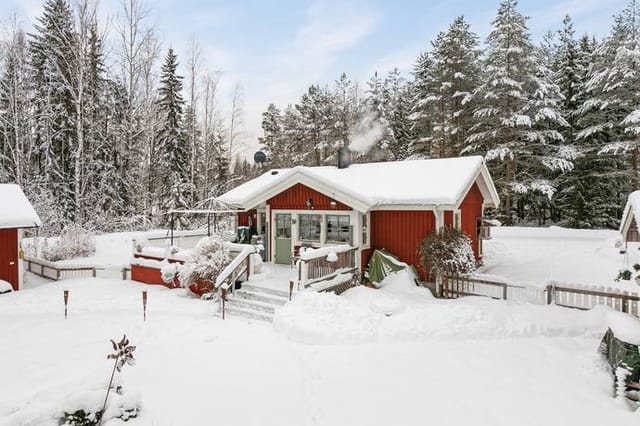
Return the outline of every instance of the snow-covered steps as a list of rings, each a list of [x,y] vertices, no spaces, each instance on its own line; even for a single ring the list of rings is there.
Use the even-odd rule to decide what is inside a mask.
[[[243,283],[241,289],[246,291],[264,293],[282,298],[288,300],[289,295],[287,291],[283,290],[279,290],[266,287],[263,287],[251,284]]]
[[[225,315],[230,316],[236,316],[243,317],[248,319],[252,319],[270,322],[274,321],[273,320],[273,315],[265,312],[257,311],[249,308],[245,308],[235,305],[232,301],[231,303],[227,302],[226,306]]]
[[[263,302],[275,305],[280,306],[284,305],[288,300],[288,296],[284,297],[276,295],[259,290],[246,289],[244,285],[243,288],[234,292],[234,297],[236,300],[239,299],[250,300],[259,302]]]
[[[225,315],[239,316],[251,319],[255,319],[272,322],[276,309],[285,304],[288,300],[288,293],[278,290],[253,285],[243,284],[241,289],[236,290],[232,295],[229,295],[225,305]]]

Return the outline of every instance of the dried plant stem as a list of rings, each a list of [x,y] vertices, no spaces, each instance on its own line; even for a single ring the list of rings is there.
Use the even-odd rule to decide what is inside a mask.
[[[118,358],[116,358],[114,364],[114,365],[109,383],[102,411],[98,425],[100,426],[104,417],[105,412],[109,394],[111,389],[116,369],[118,361]]]

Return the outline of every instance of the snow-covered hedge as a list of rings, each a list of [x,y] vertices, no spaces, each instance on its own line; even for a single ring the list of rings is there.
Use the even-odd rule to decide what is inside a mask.
[[[180,283],[184,288],[201,281],[213,283],[216,278],[229,263],[231,260],[230,250],[225,246],[224,241],[220,236],[214,234],[199,241],[192,253],[188,256],[184,264],[178,267],[178,275]]]
[[[439,233],[433,232],[423,239],[419,246],[419,252],[420,260],[426,271],[437,276],[441,276],[445,274],[467,274],[473,272],[476,268],[475,258],[471,244],[471,240],[467,235],[456,229],[451,227],[444,227]]]
[[[71,259],[79,257],[87,257],[91,255],[95,252],[95,239],[92,233],[84,229],[80,226],[73,224],[65,227],[57,240],[53,245],[49,245],[45,239],[45,245],[42,249],[41,253],[43,258],[50,261],[57,261]]]

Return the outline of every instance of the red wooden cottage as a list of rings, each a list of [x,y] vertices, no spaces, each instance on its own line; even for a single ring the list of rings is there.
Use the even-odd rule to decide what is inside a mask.
[[[218,197],[219,201],[246,212],[238,213],[238,224],[252,227],[255,233],[265,236],[267,261],[288,264],[297,247],[304,245],[315,247],[347,243],[359,249],[358,268],[366,265],[372,250],[384,248],[409,264],[419,265],[417,250],[418,243],[429,233],[444,226],[455,226],[471,237],[474,253],[479,260],[483,256],[479,228],[484,209],[498,206],[499,198],[490,175],[481,156],[345,165],[344,166],[302,167],[272,170]]]
[[[0,184],[0,280],[9,283],[15,291],[23,287],[23,273],[20,243],[24,229],[37,227],[41,226],[41,222],[37,214],[19,186],[14,184]]]
[[[640,242],[640,234],[638,226],[638,222],[640,222],[640,191],[634,191],[629,196],[621,221],[620,231],[625,243],[634,242]]]

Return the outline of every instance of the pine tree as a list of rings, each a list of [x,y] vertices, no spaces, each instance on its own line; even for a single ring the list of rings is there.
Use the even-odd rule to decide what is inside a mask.
[[[414,80],[412,86],[412,112],[410,117],[413,122],[413,126],[415,134],[414,151],[417,155],[431,157],[431,145],[433,129],[433,119],[434,113],[432,107],[432,103],[426,101],[428,94],[432,91],[433,83],[434,61],[429,53],[421,53],[417,59],[416,63],[413,68],[413,74]]]
[[[464,147],[464,142],[473,123],[473,110],[472,95],[479,82],[480,67],[479,60],[480,54],[478,36],[470,30],[469,24],[460,16],[454,20],[446,32],[440,32],[433,43],[433,50],[432,54],[433,62],[430,67],[426,70],[429,76],[425,85],[425,90],[419,94],[418,103],[424,114],[431,115],[432,132],[429,138],[431,157],[445,157],[458,156]]]
[[[44,4],[42,15],[35,26],[36,34],[31,34],[30,46],[32,75],[34,112],[38,125],[35,131],[36,142],[38,149],[37,168],[55,201],[52,205],[61,213],[54,215],[60,219],[60,223],[50,224],[52,229],[61,228],[65,223],[73,220],[75,209],[72,183],[74,182],[72,152],[76,139],[73,122],[76,112],[72,94],[68,82],[73,72],[73,64],[69,62],[69,55],[76,47],[74,42],[76,37],[72,10],[65,0],[49,0]]]
[[[494,27],[488,38],[488,48],[482,84],[477,93],[479,104],[474,113],[476,124],[472,127],[465,152],[483,152],[492,167],[492,173],[504,200],[502,211],[506,223],[511,224],[513,212],[518,196],[533,191],[549,196],[553,195],[554,189],[549,180],[535,176],[535,168],[542,166],[550,170],[571,169],[571,164],[562,154],[562,149],[551,150],[550,144],[564,140],[555,127],[567,124],[558,109],[560,98],[558,86],[551,81],[549,73],[539,65],[539,58],[530,38],[525,17],[516,10],[516,0],[504,0],[500,5],[496,18],[492,23]]]
[[[161,155],[157,162],[160,169],[161,182],[160,195],[162,208],[166,211],[172,209],[187,208],[190,190],[189,179],[189,148],[186,138],[183,125],[183,113],[185,102],[182,96],[182,77],[177,74],[178,61],[174,51],[170,47],[161,70],[158,105],[159,111],[163,118],[161,127],[158,134],[158,140]],[[180,223],[184,227],[187,223]]]
[[[623,11],[615,17],[615,23],[611,36],[596,50],[601,59],[598,69],[593,72],[586,86],[593,95],[582,107],[581,112],[584,116],[594,110],[600,110],[601,120],[585,128],[578,134],[579,138],[589,138],[599,133],[604,140],[600,153],[606,155],[618,155],[628,162],[628,174],[630,181],[630,190],[640,189],[640,182],[638,174],[639,156],[638,138],[640,132],[640,4],[635,0],[631,0]]]

